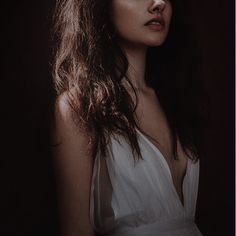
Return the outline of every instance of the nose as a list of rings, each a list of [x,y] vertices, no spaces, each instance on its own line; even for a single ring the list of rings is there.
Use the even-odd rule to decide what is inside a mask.
[[[164,0],[153,0],[151,6],[150,4],[149,11],[150,13],[154,13],[155,11],[160,12],[162,12],[164,10],[165,6],[165,4],[166,4]]]

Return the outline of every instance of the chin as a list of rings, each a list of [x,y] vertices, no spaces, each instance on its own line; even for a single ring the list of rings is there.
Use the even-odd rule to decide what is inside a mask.
[[[161,41],[159,42],[150,42],[145,45],[149,47],[154,47],[161,46],[164,42],[165,41]]]
[[[135,45],[143,47],[155,47],[160,46],[164,43],[166,38],[166,34],[160,34],[158,35],[143,35],[145,36],[140,38],[136,37],[129,38],[127,37],[120,37],[123,44],[131,45]]]
[[[165,42],[167,35],[168,34],[161,33],[163,34],[153,35],[149,35],[147,38],[147,34],[145,38],[143,38],[143,41],[146,46],[160,46]]]
[[[157,38],[159,39],[155,38],[157,39],[150,39],[145,42],[146,46],[153,47],[157,46],[161,46],[165,41],[165,38]]]

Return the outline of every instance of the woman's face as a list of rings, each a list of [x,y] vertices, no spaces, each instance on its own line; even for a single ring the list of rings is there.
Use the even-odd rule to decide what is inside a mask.
[[[159,46],[164,42],[168,32],[172,14],[172,8],[170,0],[112,0],[111,5],[111,19],[113,23],[115,29],[121,42],[139,46]]]

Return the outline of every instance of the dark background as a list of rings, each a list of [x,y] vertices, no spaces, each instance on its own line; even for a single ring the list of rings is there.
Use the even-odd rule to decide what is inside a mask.
[[[49,61],[51,40],[50,35],[51,14],[55,1],[33,1],[25,0],[2,6],[1,16],[3,25],[1,29],[3,67],[2,72],[1,105],[1,145],[1,207],[0,211],[4,219],[0,224],[0,235],[58,235],[58,217],[56,203],[55,185],[53,179],[53,175],[49,142],[50,114],[53,93],[48,61]],[[203,234],[207,236],[228,235],[234,235],[234,87],[234,2],[219,0],[191,0],[188,5],[194,32],[197,38],[200,63],[200,78],[203,82],[205,93],[205,101],[207,109],[204,115],[206,119],[202,148],[200,180],[196,219],[199,227]]]

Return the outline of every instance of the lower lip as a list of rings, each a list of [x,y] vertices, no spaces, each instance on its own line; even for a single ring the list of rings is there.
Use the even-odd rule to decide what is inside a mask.
[[[164,26],[161,24],[150,24],[146,25],[147,27],[153,30],[160,31],[164,29]]]

